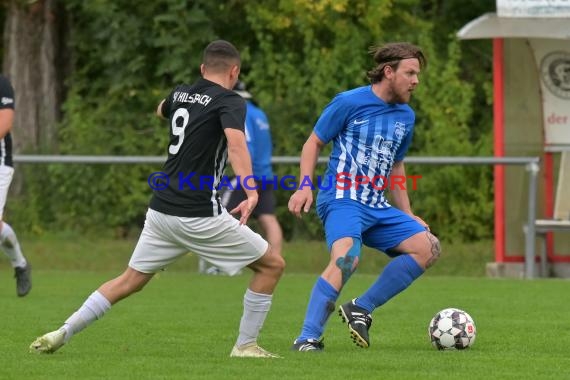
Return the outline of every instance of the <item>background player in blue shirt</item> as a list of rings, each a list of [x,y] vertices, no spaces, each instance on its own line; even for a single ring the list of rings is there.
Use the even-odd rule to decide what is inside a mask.
[[[251,158],[254,177],[261,179],[257,182],[259,198],[256,208],[252,211],[252,216],[257,219],[264,232],[267,240],[275,253],[281,254],[282,246],[282,229],[275,215],[276,202],[272,180],[274,176],[271,162],[273,145],[269,122],[265,113],[255,102],[243,82],[239,81],[233,90],[246,100],[246,122],[245,131],[248,148]],[[242,188],[226,191],[221,198],[227,209],[231,210],[245,199],[245,193]]]
[[[412,139],[415,120],[414,112],[407,104],[419,81],[418,76],[426,61],[422,51],[416,46],[406,43],[390,43],[371,50],[376,65],[368,74],[371,85],[360,87],[339,94],[326,106],[302,150],[300,169],[301,178],[313,178],[317,159],[323,146],[332,141],[333,147],[325,178],[343,178],[342,182],[337,182],[320,190],[317,199],[317,212],[323,223],[331,260],[313,287],[301,333],[295,341],[292,348],[298,351],[318,351],[324,348],[322,337],[327,319],[335,308],[335,303],[341,290],[358,266],[362,244],[378,249],[393,258],[370,288],[363,294],[339,307],[339,315],[348,326],[352,339],[358,346],[368,348],[370,343],[368,331],[372,322],[371,313],[407,287],[438,259],[440,252],[439,242],[422,219],[413,214],[406,189],[394,186],[391,192],[395,208],[388,203],[383,190],[390,175],[405,177],[404,158]],[[289,199],[289,210],[298,217],[309,211],[313,201],[313,195],[309,185],[298,189]]]

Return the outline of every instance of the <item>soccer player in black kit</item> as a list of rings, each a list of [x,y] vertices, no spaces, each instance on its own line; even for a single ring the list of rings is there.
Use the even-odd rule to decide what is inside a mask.
[[[201,67],[202,77],[193,84],[177,86],[158,106],[157,115],[169,119],[170,137],[167,160],[163,169],[169,179],[168,186],[161,190],[155,190],[148,209],[144,226],[127,268],[120,276],[105,283],[89,296],[82,306],[64,322],[61,327],[38,338],[30,345],[30,352],[52,353],[68,342],[71,337],[104,315],[113,304],[142,289],[156,273],[190,251],[227,272],[234,273],[247,266],[253,270],[253,275],[244,296],[244,309],[239,328],[239,336],[229,356],[236,357],[274,358],[279,356],[258,347],[257,338],[270,308],[274,289],[282,274],[285,264],[283,258],[272,251],[268,243],[244,224],[259,200],[252,175],[252,168],[244,133],[246,107],[243,99],[232,90],[238,79],[241,64],[239,52],[230,42],[219,40],[210,43],[204,51]],[[250,177],[250,182],[243,184],[248,197],[231,212],[241,214],[239,221],[230,215],[221,204],[216,189],[223,177],[224,168],[228,157],[236,175],[243,179]]]
[[[21,297],[25,296],[31,291],[31,266],[27,261],[22,252],[19,242],[15,233],[11,226],[3,220],[3,213],[14,172],[12,154],[12,143],[11,132],[13,125],[15,110],[14,90],[9,80],[4,75],[0,75],[0,248],[8,257],[14,270],[14,275],[16,279],[16,287],[17,295]]]

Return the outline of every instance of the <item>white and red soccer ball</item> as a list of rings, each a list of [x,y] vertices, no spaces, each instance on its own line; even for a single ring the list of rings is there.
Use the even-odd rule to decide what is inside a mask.
[[[437,313],[430,322],[428,328],[428,335],[433,346],[439,350],[462,350],[468,348],[473,345],[476,337],[476,328],[472,317],[466,312],[462,310],[454,308],[448,308]]]

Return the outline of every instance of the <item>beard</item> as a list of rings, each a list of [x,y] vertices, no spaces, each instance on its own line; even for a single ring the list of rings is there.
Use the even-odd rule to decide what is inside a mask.
[[[411,91],[410,93],[407,89],[406,91],[400,92],[394,92],[394,102],[397,103],[404,104],[409,102],[411,97]]]

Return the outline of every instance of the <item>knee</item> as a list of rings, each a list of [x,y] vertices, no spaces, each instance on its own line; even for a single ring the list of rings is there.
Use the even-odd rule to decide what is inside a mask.
[[[441,255],[441,246],[438,238],[429,232],[427,234],[427,240],[424,249],[422,253],[422,258],[425,264],[424,266],[426,270],[436,263]]]
[[[356,270],[358,266],[359,262],[359,256],[353,256],[346,254],[348,255],[341,256],[333,260],[331,263],[335,266],[344,274],[348,276],[352,275]]]
[[[258,266],[258,270],[268,272],[275,277],[280,277],[282,274],[286,266],[286,263],[283,257],[271,246],[270,247],[264,256],[263,264]],[[256,270],[255,268],[252,269]]]
[[[272,266],[274,271],[275,271],[278,276],[281,276],[285,269],[286,265],[286,263],[283,257],[279,254],[273,254],[273,262]]]
[[[342,278],[342,284],[344,285],[356,270],[359,263],[361,244],[359,239],[348,238],[350,239],[342,243],[350,243],[350,246],[333,246],[332,262],[329,264],[335,267],[340,271]],[[344,253],[338,254],[343,251],[345,251]]]

